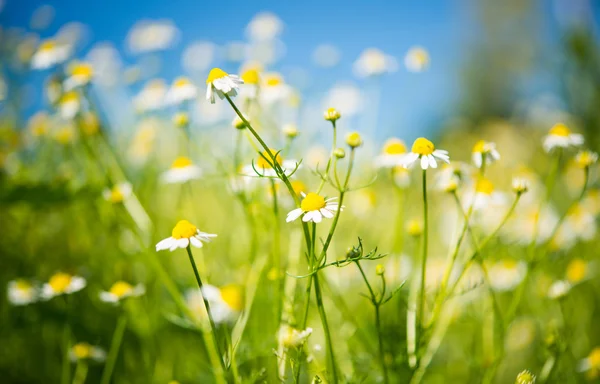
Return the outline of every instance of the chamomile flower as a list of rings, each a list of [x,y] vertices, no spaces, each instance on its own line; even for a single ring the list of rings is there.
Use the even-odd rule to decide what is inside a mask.
[[[493,289],[497,291],[509,291],[518,286],[525,276],[527,271],[527,264],[522,261],[518,261],[511,259],[504,259],[490,265],[488,269],[490,284]]]
[[[575,164],[580,168],[588,168],[592,165],[596,163],[598,160],[598,155],[597,153],[586,150],[581,150],[575,157]]]
[[[99,297],[101,301],[109,303],[117,303],[124,299],[131,297],[137,297],[143,295],[145,292],[145,288],[143,284],[139,284],[134,286],[124,281],[118,281],[112,285],[109,291],[104,291],[100,292]]]
[[[313,329],[309,327],[304,330],[299,330],[292,327],[284,323],[280,328],[278,332],[278,341],[280,345],[286,348],[292,348],[297,347],[303,344],[306,340],[312,333]]]
[[[180,220],[172,230],[172,236],[163,240],[156,244],[156,251],[167,250],[173,251],[178,248],[186,249],[190,244],[198,248],[202,247],[204,242],[210,242],[212,238],[216,237],[216,234],[211,234],[199,231],[198,228],[186,220]]]
[[[565,273],[565,278],[570,284],[575,285],[581,283],[585,281],[593,276],[591,263],[584,260],[580,258],[575,258],[571,260],[567,266]]]
[[[526,178],[520,177],[516,177],[512,179],[512,189],[514,193],[521,194],[526,193],[529,189],[529,184],[530,186],[529,180]]]
[[[8,283],[7,296],[10,303],[17,306],[26,305],[37,301],[38,297],[38,291],[34,285],[30,282],[24,279],[16,279]]]
[[[338,203],[333,201],[337,198],[326,199],[320,195],[312,192],[302,196],[304,197],[301,203],[301,207],[293,210],[288,213],[286,220],[287,223],[295,220],[302,216],[303,216],[302,220],[305,222],[321,223],[323,217],[328,218],[333,218],[338,209],[343,210],[344,206],[340,207]]]
[[[48,300],[54,297],[66,294],[71,294],[80,291],[86,286],[86,282],[85,278],[61,272],[59,272],[50,277],[48,283],[43,284],[41,295],[42,298]]]
[[[206,80],[207,88],[206,97],[213,105],[215,102],[215,92],[220,99],[224,99],[226,95],[232,97],[236,96],[240,85],[243,84],[243,80],[236,75],[230,75],[219,68],[213,68],[210,72]]]
[[[553,126],[543,140],[543,147],[546,152],[550,152],[555,148],[567,148],[573,146],[579,146],[583,144],[584,140],[583,136],[580,134],[572,133],[570,129],[566,125],[559,123]]]
[[[289,123],[290,124],[285,124],[282,128],[282,132],[286,138],[291,139],[293,139],[297,137],[299,133],[297,126],[295,124]]]
[[[196,165],[187,157],[182,156],[175,159],[172,164],[169,170],[165,171],[161,176],[161,180],[165,183],[183,183],[187,182],[191,180],[200,178],[202,173],[200,168]]]
[[[72,346],[69,352],[69,357],[72,362],[76,362],[80,360],[93,360],[99,362],[105,361],[106,355],[105,351],[101,348],[97,346],[94,346],[84,342],[80,342]]]
[[[108,188],[103,191],[103,195],[104,199],[112,203],[121,203],[131,196],[132,192],[132,187],[130,183],[126,182],[122,182],[113,186],[112,188]]]
[[[444,162],[449,163],[448,151],[436,149],[435,148],[434,144],[426,138],[420,137],[415,140],[412,147],[411,152],[405,155],[402,160],[402,165],[406,168],[412,167],[417,160],[420,160],[420,165],[423,170],[430,168],[437,168],[438,165],[436,159]]]
[[[474,189],[466,193],[464,199],[464,208],[467,209],[472,206],[475,211],[483,210],[490,205],[501,205],[505,202],[504,195],[501,193],[496,191],[492,182],[485,178],[480,178],[476,183]]]
[[[70,54],[70,48],[68,45],[62,44],[55,40],[50,39],[42,42],[33,55],[31,59],[31,67],[38,70],[47,69],[63,62],[66,61]]]
[[[63,83],[64,89],[68,91],[78,87],[82,87],[88,85],[92,79],[93,75],[93,69],[90,63],[83,62],[74,62],[69,65],[67,72],[68,76]]]
[[[166,102],[169,104],[180,104],[184,102],[192,100],[196,98],[198,93],[197,88],[188,78],[184,77],[180,77],[174,81],[166,95]]]
[[[165,96],[167,92],[167,87],[163,79],[152,79],[147,82],[142,89],[136,96],[133,102],[136,109],[140,113],[157,110],[163,108],[165,104]]]
[[[173,123],[175,126],[180,128],[185,127],[189,124],[189,116],[187,113],[183,112],[179,112],[174,115],[172,119]]]
[[[389,138],[385,143],[382,149],[382,153],[375,158],[375,166],[379,168],[391,168],[403,165],[402,161],[407,151],[405,143],[401,140],[397,138]]]
[[[556,281],[549,287],[547,295],[549,299],[558,299],[562,298],[568,294],[572,287],[572,285],[567,281],[561,280]]]
[[[516,378],[515,384],[535,384],[536,380],[536,376],[533,374],[528,370],[524,370],[518,374]]]
[[[324,113],[324,119],[331,122],[334,122],[341,118],[341,114],[340,113],[337,109],[333,108],[328,108]]]
[[[587,372],[589,378],[594,379],[600,376],[600,347],[596,347],[591,351],[587,357],[579,361],[577,368],[578,372]]]
[[[262,76],[262,86],[260,90],[259,98],[262,104],[269,106],[284,100],[289,100],[293,94],[293,90],[291,86],[285,83],[283,77],[278,73],[269,73]]]
[[[213,319],[216,324],[231,323],[235,321],[243,309],[244,303],[243,293],[240,287],[236,285],[226,285],[219,288],[213,285],[205,284],[202,289],[201,294],[198,289],[193,289],[188,291],[185,296],[187,305],[198,318],[201,318],[204,313],[204,309],[203,296],[208,301]]]
[[[500,155],[496,148],[495,143],[489,142],[483,140],[479,140],[474,146],[472,150],[472,160],[474,164],[477,168],[481,168],[483,164],[484,157],[486,164],[490,164],[500,159]]]
[[[80,97],[78,93],[74,91],[70,91],[63,94],[59,101],[59,109],[62,117],[68,120],[72,119],[79,113],[81,106],[81,102]]]
[[[567,249],[573,246],[578,241],[589,241],[593,239],[597,232],[597,226],[595,218],[593,214],[586,210],[584,206],[580,204],[576,204],[569,209],[563,223],[558,230],[555,237],[552,239],[552,245],[557,249]]]
[[[255,159],[254,164],[250,164],[243,167],[242,172],[245,176],[257,176],[259,175],[265,177],[276,177],[277,173],[273,167],[271,156],[266,152],[263,152]],[[279,152],[273,149],[269,149],[270,154],[275,155],[276,161],[282,169],[286,175],[290,175],[299,165],[295,160],[284,160]]]
[[[527,245],[531,243],[535,237],[540,244],[547,241],[559,220],[556,212],[550,205],[539,210],[539,206],[535,205],[525,206],[522,209],[516,210],[512,218],[503,229],[503,233],[509,241],[515,241],[520,244]]]
[[[394,184],[399,188],[404,189],[409,187],[411,182],[409,170],[401,166],[397,166],[392,169],[392,176]]]
[[[422,47],[416,46],[409,49],[405,56],[404,61],[405,66],[409,72],[420,72],[426,69],[429,65],[430,60],[429,53]]]

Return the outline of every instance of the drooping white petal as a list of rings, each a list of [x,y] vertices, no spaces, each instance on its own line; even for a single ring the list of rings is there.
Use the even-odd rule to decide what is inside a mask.
[[[174,239],[171,237],[170,237],[160,241],[160,242],[156,244],[156,251],[159,251],[168,249],[172,246]]]
[[[320,212],[320,211],[316,210],[318,211],[312,211],[312,218],[313,222],[318,223],[320,223],[322,221],[322,217],[323,217]]]
[[[203,246],[202,242],[197,238],[196,237],[192,237],[189,239],[192,246],[199,248],[202,248]]]
[[[104,292],[100,292],[99,297],[101,301],[109,303],[115,303],[119,301],[119,298],[115,295],[109,292],[102,291]]]
[[[433,155],[429,155],[427,156],[428,158],[429,166],[434,169],[437,168],[437,163],[434,156]]]
[[[420,160],[421,168],[424,170],[428,169],[429,165],[428,157],[424,155],[422,155]]]
[[[85,287],[87,283],[85,278],[77,276],[73,276],[71,279],[70,283],[66,290],[67,293],[73,293],[79,291]]]
[[[334,217],[334,213],[331,211],[329,207],[326,207],[319,210],[322,215],[327,218],[332,218]]]
[[[301,216],[303,212],[304,211],[300,208],[298,208],[293,210],[288,213],[286,218],[286,222],[290,222],[295,220]]]

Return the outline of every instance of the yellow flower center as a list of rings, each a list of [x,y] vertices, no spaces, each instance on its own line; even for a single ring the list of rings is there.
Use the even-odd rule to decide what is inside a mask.
[[[32,285],[27,281],[22,279],[18,279],[15,283],[17,289],[21,291],[29,291],[32,287]]]
[[[292,187],[297,196],[304,192],[305,193],[307,189],[305,184],[301,181],[297,180],[291,182]]]
[[[483,178],[482,178],[477,181],[475,189],[477,193],[482,193],[488,195],[489,195],[494,191],[494,187],[492,182],[487,179]]]
[[[224,302],[232,309],[236,311],[241,311],[243,308],[243,296],[241,291],[239,287],[232,284],[233,285],[228,285],[221,287],[220,292],[221,290],[221,296]]]
[[[587,267],[587,263],[583,260],[578,258],[571,261],[568,266],[566,272],[566,276],[570,283],[578,283],[582,281],[586,277]]]
[[[187,78],[181,77],[174,81],[173,86],[176,88],[183,87],[189,85],[190,85],[190,81]]]
[[[74,130],[69,126],[64,126],[57,131],[55,135],[55,139],[60,143],[63,144],[67,144],[71,142],[73,140],[74,136]]]
[[[559,124],[556,124],[550,129],[549,134],[551,135],[565,137],[570,135],[571,133],[570,129],[565,125],[561,123],[557,123]]]
[[[193,165],[192,160],[187,157],[182,156],[177,158],[172,162],[171,168],[174,168],[179,169],[188,167],[192,165]]]
[[[55,41],[53,40],[47,40],[43,42],[42,42],[38,49],[41,51],[50,51],[56,48],[57,45]]]
[[[72,279],[72,275],[65,273],[57,273],[51,277],[49,281],[49,284],[53,291],[57,293],[64,293],[70,284]]]
[[[192,224],[186,220],[180,220],[172,230],[172,237],[176,239],[188,238],[188,239],[195,235],[198,231],[197,227]]]
[[[92,348],[88,343],[82,343],[78,343],[77,344],[73,346],[73,352],[75,356],[79,359],[85,359],[90,357]]]
[[[272,165],[272,160],[271,155],[265,151],[257,158],[256,164],[257,168],[262,169],[267,169],[272,168],[271,163]],[[281,165],[283,160],[282,159],[281,155],[278,153],[275,158],[276,158],[277,163]],[[278,152],[276,150],[269,148],[269,152],[273,155],[274,155]]]
[[[326,203],[324,197],[321,196],[315,193],[308,193],[301,203],[301,209],[306,212],[318,210],[325,207]]]
[[[393,155],[397,155],[402,154],[406,152],[406,147],[403,141],[399,139],[394,138],[390,138],[384,145],[384,146],[383,150],[384,154]]]
[[[486,143],[484,140],[479,140],[474,146],[472,150],[473,153],[482,153],[485,151],[485,147]]]
[[[133,286],[126,282],[122,281],[117,281],[119,282],[114,283],[110,289],[110,293],[118,297],[119,298],[121,298],[129,293],[133,290]]]
[[[219,68],[213,68],[209,73],[208,78],[207,76],[206,84],[212,84],[212,82],[218,79],[220,79],[228,76],[228,73],[227,73]]]
[[[119,203],[124,201],[124,196],[119,187],[118,186],[114,186],[111,191],[109,199],[111,203]]]
[[[68,91],[70,92],[66,92],[61,98],[61,103],[63,104],[71,102],[77,102],[79,99],[79,95],[74,91]]]
[[[432,154],[435,149],[435,147],[433,143],[425,138],[421,137],[415,140],[412,147],[412,152],[421,155],[428,155]]]
[[[188,124],[189,120],[189,118],[187,114],[183,112],[179,112],[174,115],[173,120],[174,124],[178,127],[182,127]]]
[[[100,122],[96,114],[95,114],[91,112],[87,112],[83,117],[83,120],[82,129],[84,133],[90,136],[95,134],[99,132],[100,128]]]
[[[588,151],[581,151],[575,158],[575,164],[581,168],[585,168],[588,167],[597,161],[597,156],[595,153]]]
[[[507,269],[514,269],[517,267],[517,263],[515,260],[511,259],[504,259],[502,262],[502,266]]]
[[[597,347],[593,349],[588,357],[589,361],[590,364],[592,369],[596,369],[600,368],[600,347]]]
[[[283,80],[281,76],[277,74],[270,74],[265,77],[265,81],[266,85],[271,87],[281,85],[283,82]]]
[[[258,84],[259,82],[259,73],[257,69],[248,69],[242,73],[241,77],[245,84]]]
[[[71,71],[71,75],[74,76],[87,78],[91,78],[93,74],[93,69],[90,64],[85,63],[81,63],[73,66]]]

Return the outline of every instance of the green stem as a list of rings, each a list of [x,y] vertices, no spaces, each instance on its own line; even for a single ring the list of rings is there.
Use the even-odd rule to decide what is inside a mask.
[[[426,170],[422,170],[422,186],[423,208],[423,225],[422,244],[421,267],[421,273],[420,290],[419,303],[417,315],[417,327],[422,329],[423,323],[425,319],[424,313],[425,303],[425,298],[426,268],[428,249],[428,210],[427,191]]]
[[[383,342],[383,337],[381,325],[380,312],[380,306],[378,303],[375,307],[376,326],[377,330],[379,347],[379,351],[380,357],[383,373],[384,379],[384,383],[387,384],[389,383],[389,379],[386,361],[385,360],[385,354]]]
[[[280,226],[278,202],[276,185],[274,179],[270,179],[273,198],[273,213],[274,217],[273,240],[273,253],[272,257],[273,263],[273,267],[276,271],[275,285],[276,289],[276,302],[277,304],[275,308],[276,312],[276,323],[279,324],[282,310],[282,271],[281,248],[280,244],[281,230]]]
[[[326,339],[326,347],[328,354],[328,358],[332,375],[332,383],[338,383],[338,376],[337,369],[334,352],[332,339],[331,335],[323,302],[321,288],[320,286],[318,272],[313,277],[314,282],[316,299],[317,305]]]
[[[88,370],[88,366],[87,362],[83,359],[79,359],[77,363],[74,375],[73,384],[83,384],[85,381],[87,376]]]
[[[120,348],[126,327],[127,323],[127,317],[125,313],[122,313],[119,318],[113,334],[111,344],[104,369],[102,375],[101,380],[101,384],[109,384],[111,379],[112,374],[117,360]]]
[[[63,355],[61,377],[61,384],[68,384],[70,381],[70,354],[69,354],[71,346],[70,312],[70,300],[68,296],[69,295],[65,295],[65,307],[66,319],[63,331],[62,344],[63,342]]]

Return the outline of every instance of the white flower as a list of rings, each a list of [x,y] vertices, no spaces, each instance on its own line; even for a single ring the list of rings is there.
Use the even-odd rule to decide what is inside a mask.
[[[275,39],[280,34],[283,29],[283,23],[279,17],[272,13],[268,12],[261,12],[254,16],[248,25],[246,31],[247,34],[250,39],[256,41],[267,41]]]
[[[299,330],[292,327],[284,323],[280,328],[278,332],[278,338],[279,344],[287,348],[292,348],[301,346],[312,333],[313,329],[309,327],[304,330]]]
[[[426,69],[429,65],[430,59],[427,50],[421,47],[416,46],[409,49],[409,50],[405,56],[404,61],[405,67],[411,72],[420,72]]]
[[[137,297],[142,295],[145,293],[145,289],[144,285],[140,284],[134,286],[124,281],[118,281],[112,285],[109,291],[104,291],[100,292],[99,296],[101,301],[111,303],[117,303],[122,300],[129,297]]]
[[[82,277],[76,276],[66,273],[59,272],[53,275],[48,282],[43,285],[41,296],[44,299],[48,300],[54,297],[65,294],[70,294],[82,290],[86,285],[86,280]]]
[[[22,305],[26,305],[37,301],[38,297],[38,291],[35,286],[28,281],[23,279],[19,279],[8,282],[7,297],[10,303],[18,306]]]
[[[144,112],[157,110],[163,108],[165,104],[165,97],[167,90],[167,88],[163,80],[159,79],[154,79],[147,82],[142,90],[138,93],[133,101],[135,107],[138,112],[142,113]]]
[[[78,93],[74,91],[70,91],[63,94],[59,101],[59,108],[62,118],[68,120],[73,119],[79,112],[81,108],[81,102],[80,97]]]
[[[104,199],[112,203],[121,203],[129,197],[131,196],[132,192],[132,187],[130,183],[126,182],[122,182],[113,186],[112,188],[108,188],[103,191],[103,195]]]
[[[403,159],[407,151],[405,143],[401,140],[397,138],[389,138],[385,143],[382,150],[382,154],[375,158],[375,166],[379,168],[392,168],[403,165]]]
[[[354,73],[360,77],[370,77],[384,74],[394,72],[398,69],[398,65],[397,61],[394,57],[385,54],[377,48],[369,48],[364,50],[354,64]]]
[[[521,194],[526,192],[529,190],[529,186],[530,184],[528,179],[523,177],[514,177],[512,181],[512,190],[516,193],[521,193]]]
[[[548,297],[552,299],[558,299],[564,297],[570,290],[572,286],[569,282],[563,280],[559,280],[559,281],[554,282],[550,287],[548,291]]]
[[[304,197],[301,203],[301,207],[293,210],[288,213],[286,220],[287,223],[295,220],[304,215],[302,220],[305,222],[321,223],[323,217],[328,218],[333,218],[338,209],[343,210],[344,206],[340,207],[338,203],[333,201],[337,198],[331,198],[327,199],[315,193],[307,193]]]
[[[50,39],[42,42],[34,54],[31,59],[31,68],[40,70],[46,69],[66,61],[70,54],[71,50],[69,46]]]
[[[555,249],[567,249],[572,247],[578,241],[588,241],[593,240],[597,232],[597,226],[595,216],[579,203],[570,208],[564,221],[557,231],[556,236],[552,239],[550,239]]]
[[[172,236],[163,240],[156,244],[156,251],[167,250],[173,251],[178,248],[186,249],[190,244],[198,248],[202,247],[204,242],[210,242],[212,238],[216,237],[216,234],[211,234],[199,231],[196,226],[195,226],[186,220],[180,220],[172,230]]]
[[[548,206],[539,211],[539,205],[534,205],[523,210],[517,210],[512,218],[503,229],[503,233],[509,240],[518,242],[519,244],[528,245],[536,238],[538,243],[543,243],[548,240],[558,221],[558,217],[555,211],[552,207]]]
[[[179,34],[179,31],[173,22],[169,20],[141,20],[134,25],[128,33],[127,38],[128,49],[135,54],[164,50],[173,45],[176,41]]]
[[[417,160],[420,160],[421,169],[425,170],[429,168],[437,168],[438,165],[436,159],[449,163],[448,151],[436,149],[433,143],[425,138],[422,137],[415,140],[412,147],[411,152],[405,155],[402,160],[402,165],[406,168],[412,167]]]
[[[583,144],[584,140],[583,136],[580,134],[571,133],[570,129],[566,125],[559,123],[553,126],[543,140],[543,147],[546,152],[550,152],[553,148],[567,148],[571,146],[579,146]]]
[[[197,88],[189,79],[184,77],[180,77],[174,81],[171,87],[166,95],[166,102],[170,104],[179,104],[184,102],[195,99],[197,95]]]
[[[506,200],[504,195],[500,192],[495,191],[493,183],[489,180],[484,178],[481,178],[476,182],[474,190],[468,191],[465,195],[463,203],[463,208],[468,209],[472,206],[474,211],[479,211],[484,209],[491,205],[498,206],[503,204]]]
[[[285,83],[282,76],[278,73],[268,73],[261,76],[262,84],[259,95],[261,105],[270,106],[278,102],[290,99],[293,94],[293,89],[289,85]]]
[[[76,344],[70,349],[69,353],[69,357],[71,361],[75,362],[79,360],[86,360],[90,359],[99,362],[104,361],[106,357],[105,351],[101,348],[97,346],[93,346],[85,342],[81,342]]]
[[[206,97],[211,103],[215,104],[215,92],[219,97],[220,99],[224,99],[226,95],[233,97],[237,95],[237,91],[243,82],[237,75],[230,75],[219,68],[213,68],[208,75],[206,82],[207,86]]]
[[[243,296],[240,288],[235,285],[227,285],[220,288],[205,283],[200,294],[200,289],[192,289],[186,292],[185,296],[187,305],[198,318],[203,318],[205,311],[203,297],[208,301],[210,308],[212,318],[216,324],[230,323],[236,320],[243,308]]]
[[[495,291],[508,291],[514,289],[524,278],[527,272],[527,264],[522,261],[517,261],[510,259],[505,259],[492,264],[488,269],[490,284]]]
[[[202,173],[200,168],[192,163],[190,159],[186,157],[178,157],[172,164],[170,169],[164,172],[161,176],[161,180],[165,183],[183,183],[191,180],[200,178]]]
[[[485,155],[486,164],[490,164],[500,159],[500,155],[496,148],[495,143],[489,142],[483,140],[479,140],[474,146],[472,152],[472,160],[477,168],[481,168],[483,164],[483,159]]]
[[[68,70],[68,76],[63,83],[64,89],[68,91],[78,87],[81,87],[89,84],[93,76],[93,68],[89,63],[81,62],[70,63]]]

